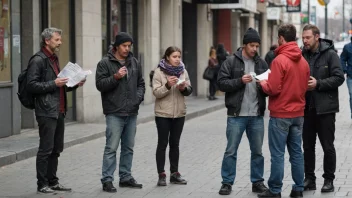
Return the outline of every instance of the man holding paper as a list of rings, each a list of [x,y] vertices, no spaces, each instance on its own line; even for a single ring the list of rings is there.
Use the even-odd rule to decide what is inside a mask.
[[[307,89],[307,83],[309,79],[309,65],[302,55],[301,51],[296,42],[296,29],[294,25],[293,24],[283,25],[278,29],[278,40],[279,46],[275,51],[276,57],[271,64],[271,72],[267,80],[260,81],[263,91],[269,95],[269,104],[270,116],[268,133],[269,147],[271,155],[271,171],[269,181],[268,179],[269,190],[258,195],[258,197],[281,197],[281,193],[283,184],[282,182],[284,175],[284,158],[286,145],[290,155],[291,173],[294,184],[291,191],[290,197],[303,197],[304,160],[301,147],[302,141],[303,120],[305,103],[305,93]]]
[[[254,28],[249,28],[246,32],[243,39],[243,47],[226,59],[220,68],[217,81],[220,90],[226,92],[225,99],[227,110],[227,127],[226,131],[227,141],[227,145],[222,164],[221,173],[223,181],[219,194],[224,195],[230,195],[236,175],[237,150],[245,130],[250,145],[251,153],[251,172],[250,179],[252,183],[252,192],[264,192],[268,188],[263,184],[264,162],[264,158],[262,154],[262,148],[264,133],[264,122],[263,118],[266,106],[265,95],[262,91],[261,88],[254,78],[256,74],[263,74],[268,68],[267,63],[258,56],[257,52],[261,41],[258,33]]]
[[[41,50],[31,57],[29,61],[27,77],[27,90],[35,95],[35,113],[39,128],[39,133],[40,139],[36,162],[38,193],[52,193],[55,191],[71,191],[71,189],[63,186],[58,182],[58,178],[56,174],[58,165],[58,158],[63,150],[64,144],[64,120],[67,109],[66,91],[71,91],[84,84],[84,80],[75,86],[70,88],[65,85],[69,79],[57,77],[60,71],[58,58],[55,52],[58,52],[62,43],[61,38],[62,30],[55,28],[46,28],[41,35]]]
[[[98,63],[96,73],[96,87],[101,93],[103,112],[106,116],[106,143],[103,157],[102,174],[101,182],[103,186],[103,190],[107,192],[113,193],[117,191],[113,184],[114,178],[114,173],[116,169],[116,153],[121,139],[121,149],[119,169],[119,176],[120,178],[119,187],[142,188],[142,184],[138,184],[136,180],[132,177],[131,171],[136,130],[136,122],[140,103],[144,100],[145,84],[140,64],[137,59],[133,57],[132,53],[130,52],[133,41],[132,37],[123,31],[117,34],[113,47],[103,59]]]

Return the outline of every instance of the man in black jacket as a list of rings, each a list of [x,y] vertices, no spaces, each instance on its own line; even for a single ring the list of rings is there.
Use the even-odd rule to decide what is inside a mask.
[[[264,158],[262,154],[262,148],[264,133],[264,123],[263,118],[266,105],[265,98],[265,94],[262,92],[261,87],[250,73],[263,74],[268,68],[267,63],[256,54],[261,41],[258,32],[250,27],[246,32],[243,39],[243,47],[225,60],[219,71],[217,82],[220,90],[226,93],[225,98],[225,102],[227,109],[227,127],[226,132],[227,140],[227,145],[222,164],[221,173],[223,181],[219,194],[224,195],[230,195],[236,174],[237,151],[244,131],[246,131],[250,146],[251,152],[251,172],[250,179],[252,183],[252,192],[262,193],[268,189],[263,182],[264,162]]]
[[[55,28],[46,28],[41,35],[41,50],[34,55],[30,60],[28,67],[27,80],[27,90],[35,95],[35,113],[39,128],[40,142],[36,162],[38,193],[52,193],[55,191],[70,191],[72,190],[59,184],[57,174],[58,158],[63,150],[64,142],[64,119],[67,109],[67,101],[66,92],[75,89],[79,86],[83,86],[84,82],[79,83],[78,85],[72,88],[69,88],[65,86],[68,81],[68,78],[58,78],[57,75],[59,74],[60,70],[58,58],[55,52],[59,51],[61,43],[61,36],[62,30]]]
[[[316,136],[318,135],[319,139],[324,151],[324,165],[323,163],[324,172],[323,176],[325,180],[321,192],[333,192],[334,188],[333,181],[335,177],[336,163],[336,153],[334,145],[335,133],[335,122],[336,114],[339,110],[338,87],[343,84],[344,80],[343,72],[341,68],[339,57],[334,50],[334,46],[332,40],[321,39],[319,29],[313,25],[306,25],[303,30],[302,39],[304,44],[303,55],[309,64],[311,77],[308,83],[308,90],[306,94],[306,102],[303,132],[303,143],[305,167],[305,181],[304,186],[305,190],[316,190],[315,163],[315,154]]]
[[[123,32],[117,34],[113,47],[103,59],[97,64],[96,79],[96,87],[101,92],[103,111],[106,116],[106,144],[103,157],[102,174],[101,181],[103,185],[103,190],[107,192],[115,192],[117,191],[112,182],[114,181],[114,173],[116,169],[116,152],[121,139],[121,149],[119,169],[119,175],[120,179],[119,186],[123,187],[142,188],[142,184],[138,184],[131,174],[132,161],[133,157],[133,152],[136,130],[136,123],[139,106],[144,99],[145,85],[140,64],[130,51],[133,40],[131,36]]]

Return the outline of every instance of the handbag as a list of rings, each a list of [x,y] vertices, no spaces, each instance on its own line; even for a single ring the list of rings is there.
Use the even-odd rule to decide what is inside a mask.
[[[212,68],[210,67],[208,65],[204,71],[203,75],[203,79],[208,80],[209,80],[209,81],[214,79],[215,72],[215,68]]]

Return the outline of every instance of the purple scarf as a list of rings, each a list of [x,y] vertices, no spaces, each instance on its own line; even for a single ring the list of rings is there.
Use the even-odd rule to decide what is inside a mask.
[[[183,62],[181,61],[179,66],[173,66],[169,64],[163,59],[162,58],[158,66],[158,68],[159,66],[161,70],[168,75],[173,76],[175,76],[179,78],[182,73],[184,72],[185,66]]]

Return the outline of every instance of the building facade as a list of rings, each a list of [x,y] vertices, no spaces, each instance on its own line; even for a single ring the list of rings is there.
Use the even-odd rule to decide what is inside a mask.
[[[267,41],[268,27],[266,16],[266,4],[253,0],[239,0],[235,3],[225,4],[209,4],[194,0],[33,0],[3,0],[1,5],[0,38],[0,138],[21,133],[37,127],[34,112],[22,107],[17,97],[17,78],[21,71],[26,68],[30,57],[40,49],[40,32],[47,27],[56,27],[63,30],[61,51],[58,53],[61,69],[70,61],[77,63],[85,70],[90,70],[94,73],[88,77],[85,85],[74,92],[68,94],[68,110],[66,122],[94,123],[104,119],[102,111],[100,94],[95,87],[95,75],[96,65],[107,52],[117,33],[121,31],[127,32],[133,36],[134,40],[132,52],[141,62],[146,85],[146,91],[144,104],[151,104],[154,100],[149,82],[149,72],[156,68],[166,48],[170,46],[178,46],[183,50],[182,57],[188,71],[194,91],[193,95],[205,98],[208,92],[208,82],[202,79],[203,71],[207,66],[210,47],[222,42],[231,54],[242,45],[242,37],[247,27],[254,27],[261,33],[262,41],[261,55],[264,56],[271,42]]]

